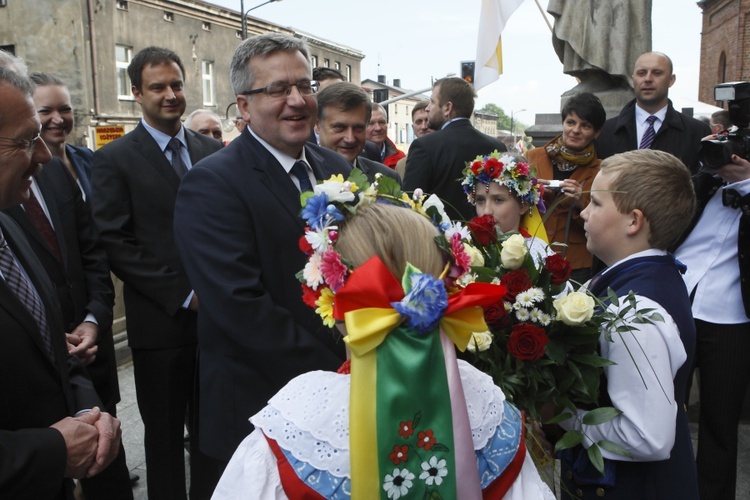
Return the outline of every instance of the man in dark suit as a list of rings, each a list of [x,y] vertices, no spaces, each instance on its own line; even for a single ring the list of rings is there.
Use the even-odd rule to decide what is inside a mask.
[[[361,170],[372,183],[377,173],[392,178],[401,184],[401,178],[395,171],[381,163],[358,156],[364,145],[367,125],[371,114],[371,104],[368,96],[359,86],[346,82],[339,82],[327,86],[317,94],[318,109],[317,122],[315,129],[319,137],[319,142],[322,147],[333,150],[345,157],[353,167]]]
[[[436,131],[415,140],[410,147],[407,159],[404,183],[404,189],[410,191],[420,187],[427,193],[437,194],[445,203],[448,215],[453,219],[469,220],[476,215],[475,209],[467,200],[459,181],[462,171],[466,166],[466,162],[473,160],[479,155],[485,155],[497,150],[506,152],[506,147],[501,141],[480,132],[473,127],[470,121],[474,108],[475,93],[472,85],[458,77],[449,77],[435,81],[427,110],[429,128]]]
[[[272,32],[245,40],[235,51],[229,71],[238,107],[249,126],[228,147],[204,160],[188,174],[180,187],[175,213],[175,236],[187,273],[202,303],[199,318],[199,356],[201,449],[225,466],[239,442],[253,430],[247,419],[262,408],[271,396],[295,376],[314,369],[336,370],[344,358],[343,343],[302,300],[301,288],[294,275],[305,266],[305,256],[297,246],[304,233],[304,221],[300,217],[300,190],[310,190],[313,183],[339,173],[346,177],[352,168],[342,156],[307,142],[317,111],[306,42]]]
[[[673,62],[664,54],[656,52],[646,52],[637,59],[632,77],[632,83],[636,98],[625,106],[617,117],[606,121],[595,144],[598,158],[604,159],[615,154],[631,150],[647,148],[661,150],[672,154],[680,159],[693,173],[697,172],[698,164],[696,155],[701,139],[711,133],[710,127],[706,123],[687,116],[675,110],[668,98],[669,88],[674,84],[676,77],[673,73]]]
[[[750,348],[750,161],[733,153],[730,163],[714,172],[702,172],[694,178],[698,209],[674,256],[688,267],[684,277],[692,298],[692,311],[695,319],[697,336],[695,364],[699,371],[699,395],[700,411],[697,453],[698,482],[701,499],[734,499],[736,492],[738,440],[737,436],[745,395],[750,384],[750,365],[746,359]]]
[[[63,321],[56,301],[54,288],[20,228],[6,214],[0,214],[0,340],[4,345],[0,353],[0,389],[4,411],[0,412],[0,498],[72,498],[72,479],[95,475],[110,464],[119,450],[121,433],[119,420],[99,410],[101,403],[85,370],[77,358],[68,354],[65,344]],[[30,177],[52,157],[38,134],[41,126],[31,97],[33,86],[27,78],[3,66],[0,70],[0,210],[12,207],[29,198]]]
[[[138,406],[144,423],[148,494],[150,499],[186,498],[183,442],[185,416],[193,401],[196,364],[196,328],[198,300],[180,262],[172,231],[174,205],[182,175],[201,159],[220,149],[222,145],[217,141],[184,128],[179,120],[186,107],[184,91],[184,71],[179,57],[169,50],[150,47],[138,52],[128,68],[133,94],[143,111],[143,119],[133,131],[95,151],[92,172],[92,203],[93,217],[108,255],[112,271],[123,281],[128,338],[132,353]],[[209,497],[214,484],[210,468],[197,463],[201,458],[197,445],[197,430],[189,429],[191,433],[191,498]]]
[[[22,228],[33,250],[54,285],[63,317],[69,352],[77,356],[86,367],[105,410],[112,415],[116,415],[116,405],[120,400],[114,346],[111,328],[114,294],[106,254],[98,239],[88,208],[82,199],[79,188],[61,160],[53,158],[34,179],[31,188],[33,195],[24,203],[5,210]],[[82,481],[85,493],[90,500],[98,498],[132,498],[124,450],[121,449],[116,462],[101,474]]]

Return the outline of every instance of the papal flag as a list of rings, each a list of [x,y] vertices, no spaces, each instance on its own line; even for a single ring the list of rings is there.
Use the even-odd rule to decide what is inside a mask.
[[[477,90],[497,80],[503,71],[502,62],[502,53],[501,34],[509,18],[521,4],[524,0],[482,0],[476,53],[475,88]]]

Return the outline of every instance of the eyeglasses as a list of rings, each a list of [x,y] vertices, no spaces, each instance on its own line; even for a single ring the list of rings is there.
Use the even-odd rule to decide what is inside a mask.
[[[317,81],[298,81],[300,82],[290,84],[285,82],[275,82],[265,87],[242,92],[243,95],[250,95],[260,93],[264,93],[273,98],[281,98],[290,95],[292,87],[296,86],[299,93],[303,96],[308,96],[317,92],[319,84]]]
[[[0,140],[9,141],[14,143],[20,148],[25,148],[28,155],[32,153],[36,144],[41,138],[41,133],[39,132],[35,137],[30,140],[23,139],[19,138],[0,137]]]

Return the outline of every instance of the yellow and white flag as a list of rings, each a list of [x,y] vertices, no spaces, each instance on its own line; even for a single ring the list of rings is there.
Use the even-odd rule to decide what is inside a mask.
[[[502,72],[502,53],[501,34],[509,18],[521,4],[524,0],[482,0],[476,53],[475,88],[477,90],[497,80]]]

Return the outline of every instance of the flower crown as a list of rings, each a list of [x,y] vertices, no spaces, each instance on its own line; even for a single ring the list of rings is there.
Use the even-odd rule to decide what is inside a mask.
[[[530,207],[537,206],[540,213],[545,213],[545,207],[542,199],[543,189],[536,178],[532,173],[528,163],[506,153],[501,153],[496,150],[488,155],[478,156],[472,162],[468,162],[462,173],[464,177],[461,184],[470,204],[475,205],[476,183],[480,182],[488,186],[491,181],[505,186],[522,202],[527,202]]]
[[[374,203],[388,203],[411,209],[429,218],[442,233],[434,239],[438,245],[450,258],[450,278],[456,278],[469,271],[471,265],[480,265],[481,253],[469,244],[471,240],[469,229],[459,222],[453,223],[446,214],[442,203],[434,194],[427,198],[421,189],[416,189],[411,197],[402,191],[395,180],[376,173],[376,180],[371,185],[364,174],[357,169],[353,169],[348,179],[339,174],[317,184],[312,192],[301,193],[301,216],[306,222],[305,235],[299,239],[299,247],[309,258],[303,270],[296,275],[302,285],[303,301],[320,315],[325,325],[330,327],[334,326],[333,300],[338,289],[342,287],[352,271],[352,265],[344,260],[335,249],[340,224],[347,216],[355,213],[360,207]]]

